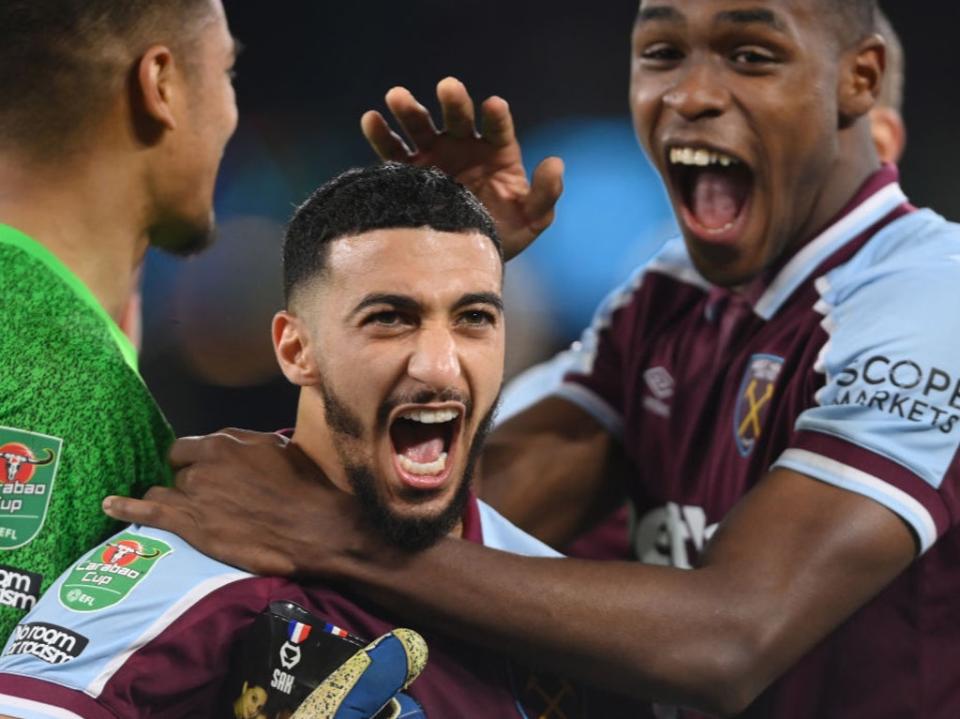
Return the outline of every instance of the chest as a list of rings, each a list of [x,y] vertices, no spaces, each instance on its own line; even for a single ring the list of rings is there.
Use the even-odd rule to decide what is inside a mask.
[[[646,549],[658,542],[671,553],[686,543],[692,553],[700,549],[725,514],[761,478],[789,443],[797,416],[813,403],[824,378],[817,369],[817,357],[829,337],[820,324],[822,317],[813,310],[813,297],[801,297],[769,321],[755,315],[748,305],[729,304],[710,312],[702,301],[674,317],[639,324],[625,355],[624,444],[637,470],[632,492],[637,512],[637,533],[649,535],[638,541]],[[664,563],[684,565],[684,556],[671,556]]]

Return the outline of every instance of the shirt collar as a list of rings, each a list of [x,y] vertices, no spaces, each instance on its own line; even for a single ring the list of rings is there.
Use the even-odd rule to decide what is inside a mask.
[[[52,252],[40,243],[22,232],[8,225],[0,224],[0,244],[13,246],[42,263],[78,296],[80,300],[90,307],[93,312],[102,319],[110,335],[116,344],[124,360],[134,371],[138,373],[137,349],[116,323],[89,288]]]
[[[898,171],[893,164],[885,164],[869,177],[850,201],[823,230],[793,255],[737,292],[740,298],[753,306],[754,313],[765,320],[771,319],[795,291],[808,280],[817,268],[846,245],[870,230],[878,231],[881,221],[892,220],[895,211],[908,201],[898,182]],[[730,298],[731,290],[715,287],[710,290],[705,311],[708,318],[716,317],[724,302]]]

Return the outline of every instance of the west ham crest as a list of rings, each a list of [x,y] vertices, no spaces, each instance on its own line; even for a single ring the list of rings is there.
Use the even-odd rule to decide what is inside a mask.
[[[734,412],[733,431],[738,450],[743,457],[749,457],[762,434],[765,422],[775,391],[776,382],[782,368],[784,358],[765,354],[756,354],[750,358],[739,389]]]

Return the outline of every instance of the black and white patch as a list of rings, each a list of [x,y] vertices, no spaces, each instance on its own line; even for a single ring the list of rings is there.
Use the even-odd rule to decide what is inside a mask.
[[[50,664],[62,664],[79,657],[86,647],[89,641],[86,637],[56,625],[37,622],[18,625],[14,630],[11,642],[4,655],[14,655],[27,654]]]
[[[43,579],[42,575],[6,565],[0,565],[0,605],[12,607],[26,612],[32,610],[39,598]]]

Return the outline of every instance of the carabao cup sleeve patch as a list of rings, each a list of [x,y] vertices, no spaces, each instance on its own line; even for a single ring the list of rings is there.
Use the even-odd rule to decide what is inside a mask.
[[[77,563],[64,578],[59,590],[59,601],[67,609],[77,612],[95,612],[117,604],[127,598],[146,577],[159,561],[172,552],[170,545],[158,539],[129,532],[122,532],[96,548]]]

